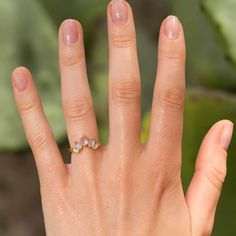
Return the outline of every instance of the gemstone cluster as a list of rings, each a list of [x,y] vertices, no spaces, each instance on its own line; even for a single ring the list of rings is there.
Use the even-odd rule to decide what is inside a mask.
[[[75,147],[71,148],[70,151],[74,153],[79,153],[83,148],[88,147],[94,150],[96,150],[99,146],[98,142],[97,144],[95,140],[96,139],[90,139],[85,136],[83,136],[82,138],[81,136],[80,142],[75,142]]]

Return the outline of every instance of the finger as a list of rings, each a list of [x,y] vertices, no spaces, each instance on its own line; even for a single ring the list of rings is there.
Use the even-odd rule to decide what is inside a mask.
[[[61,77],[62,102],[68,134],[69,141],[71,146],[74,146],[74,142],[79,140],[81,136],[85,135],[89,138],[93,138],[98,139],[98,134],[95,114],[87,76],[83,36],[81,24],[75,20],[65,20],[62,24],[59,31],[59,53]]]
[[[159,164],[163,163],[168,165],[170,170],[172,170],[171,166],[177,166],[180,171],[182,134],[183,120],[183,109],[185,86],[185,43],[183,29],[178,19],[174,16],[169,16],[162,24],[160,32],[158,54],[158,61],[157,76],[154,90],[149,137],[147,143],[147,149],[154,155],[150,155],[150,160],[153,156],[155,162],[159,156],[158,162]],[[159,160],[163,157],[163,161]]]
[[[221,190],[226,174],[226,161],[227,153],[226,151],[230,143],[232,135],[233,129],[233,124],[229,121],[220,121],[213,126],[206,136],[201,146],[198,156],[195,169],[195,173],[192,180],[186,195],[186,201],[191,215],[193,235],[211,235],[211,231],[212,231],[215,213]]]
[[[109,107],[110,129],[110,146],[114,144],[117,149],[123,150],[123,147],[137,146],[140,142],[140,76],[137,55],[135,30],[131,8],[127,2],[123,0],[112,0],[108,7],[108,21],[109,43]]]
[[[12,76],[13,89],[16,102],[23,124],[27,139],[31,148],[33,152],[42,186],[43,185],[47,185],[49,182],[52,184],[65,182],[66,173],[66,169],[51,129],[46,118],[38,95],[30,73],[27,69],[23,68],[16,68],[13,73]]]

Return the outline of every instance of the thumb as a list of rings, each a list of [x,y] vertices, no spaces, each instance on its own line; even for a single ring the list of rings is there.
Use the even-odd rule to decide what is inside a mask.
[[[192,223],[192,235],[210,235],[213,227],[215,214],[216,209],[219,198],[224,180],[226,175],[226,168],[227,150],[229,145],[231,141],[233,130],[233,125],[231,121],[224,120],[215,124],[210,130],[204,139],[199,152],[197,159],[195,168],[195,172],[187,192],[186,195],[186,202],[188,206]]]

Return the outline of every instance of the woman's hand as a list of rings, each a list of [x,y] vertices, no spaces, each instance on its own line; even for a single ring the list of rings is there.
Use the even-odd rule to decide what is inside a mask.
[[[136,46],[135,30],[131,9],[127,2],[120,0],[113,0],[108,7],[109,45],[110,58],[109,69],[109,123],[110,127],[109,144],[105,147],[93,150],[87,147],[78,154],[72,154],[71,164],[65,165],[51,130],[45,116],[34,84],[30,73],[24,68],[17,68],[13,73],[13,85],[16,101],[24,126],[28,141],[33,151],[40,179],[42,200],[47,236],[116,236],[152,236],[193,236],[210,235],[213,227],[215,211],[226,173],[226,163],[227,149],[231,139],[233,126],[230,121],[221,121],[214,125],[205,138],[197,158],[196,170],[186,195],[184,194],[181,179],[181,151],[183,120],[183,110],[185,83],[185,48],[183,28],[177,18],[173,16],[168,17],[161,26],[159,44],[157,78],[154,89],[149,138],[145,144],[140,143],[140,77]],[[66,20],[62,25],[59,32],[59,46],[62,92],[62,100],[69,140],[71,146],[84,135],[98,139],[98,133],[94,109],[87,78],[82,29],[80,23],[74,20]]]

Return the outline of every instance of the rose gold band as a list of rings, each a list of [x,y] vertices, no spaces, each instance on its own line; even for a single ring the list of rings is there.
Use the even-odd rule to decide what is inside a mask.
[[[80,151],[84,149],[86,147],[88,147],[92,149],[93,150],[94,150],[98,149],[101,145],[95,141],[96,140],[92,138],[92,139],[87,138],[86,136],[83,136],[80,138],[80,142],[75,142],[75,146],[70,148],[69,149],[70,152],[75,153],[80,153]]]

